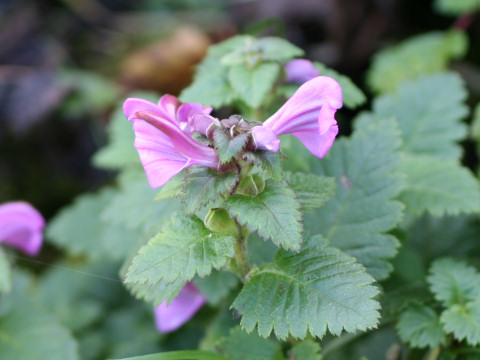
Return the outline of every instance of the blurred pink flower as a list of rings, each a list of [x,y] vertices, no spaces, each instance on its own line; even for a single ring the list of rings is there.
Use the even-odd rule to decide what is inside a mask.
[[[206,298],[201,294],[193,283],[189,282],[183,288],[175,299],[174,298],[168,306],[166,301],[154,309],[155,317],[155,321],[158,331],[165,333],[173,331],[177,329],[189,320],[206,302]]]
[[[208,115],[212,109],[197,103],[181,103],[176,97],[169,95],[163,95],[157,104],[141,99],[130,98],[125,101],[123,109],[128,120],[132,122],[135,133],[135,141],[134,145],[138,152],[149,182],[152,188],[160,187],[185,168],[195,164],[217,169],[218,165],[218,156],[213,148],[201,144],[191,138],[191,133],[196,130],[193,118],[195,114],[199,113]]]
[[[0,205],[0,243],[4,243],[20,250],[32,256],[37,255],[43,243],[42,230],[45,225],[45,221],[39,212],[28,203],[19,201],[5,203]]]
[[[340,86],[334,79],[324,76],[319,76],[304,83],[284,105],[260,126],[256,126],[251,130],[257,148],[277,152],[280,146],[280,141],[277,137],[284,134],[291,134],[297,137],[312,154],[320,158],[324,157],[332,145],[338,131],[338,126],[334,117],[336,110],[342,107],[342,90]]]
[[[320,75],[319,71],[316,69],[311,61],[304,59],[294,59],[285,64],[286,80],[290,83],[303,83],[316,77]]]

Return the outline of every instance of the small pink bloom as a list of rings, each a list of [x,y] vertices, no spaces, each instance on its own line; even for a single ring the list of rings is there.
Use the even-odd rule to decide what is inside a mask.
[[[43,238],[42,235],[42,230],[45,225],[45,221],[39,212],[28,203],[19,201],[6,203],[0,205],[0,243],[4,243],[16,248],[32,256],[37,255],[42,245]]]
[[[303,83],[316,77],[320,75],[319,71],[318,71],[310,61],[305,59],[294,59],[285,64],[286,80],[290,83]]]
[[[163,185],[185,168],[195,164],[217,169],[218,165],[218,156],[213,148],[201,144],[192,139],[191,133],[197,129],[191,127],[194,115],[199,113],[208,115],[212,109],[196,103],[188,103],[182,104],[175,96],[165,95],[159,100],[158,105],[142,99],[132,98],[127,99],[124,104],[124,112],[129,121],[133,122],[133,128],[135,132],[135,141],[134,145],[138,152],[151,187],[155,188]]]
[[[179,293],[177,297],[168,305],[166,301],[154,308],[156,326],[159,331],[165,333],[173,331],[177,329],[189,320],[206,302],[206,298],[201,294],[193,283],[187,283]]]
[[[334,117],[336,110],[342,107],[342,91],[340,86],[334,79],[324,76],[320,76],[304,83],[286,103],[274,114],[261,125],[253,128],[252,133],[257,148],[275,152],[279,150],[279,141],[277,137],[284,134],[291,134],[297,137],[313,155],[323,158],[331,147],[338,132],[337,122]]]

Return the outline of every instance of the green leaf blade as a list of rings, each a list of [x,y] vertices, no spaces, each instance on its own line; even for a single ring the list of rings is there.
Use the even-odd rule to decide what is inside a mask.
[[[376,124],[368,124],[357,127],[356,131],[349,140],[339,139],[333,146],[329,153],[324,159],[313,164],[314,172],[319,175],[336,177],[337,189],[334,197],[324,206],[311,215],[306,215],[305,220],[306,228],[313,233],[318,233],[327,238],[332,245],[358,259],[377,280],[386,278],[393,267],[387,260],[395,255],[398,242],[392,235],[383,234],[394,227],[401,220],[403,205],[394,199],[403,187],[403,177],[396,171],[400,160],[398,149],[400,142],[398,129],[394,121],[383,121]]]
[[[170,223],[165,226],[164,230],[152,239],[139,252],[130,265],[126,278],[126,283],[139,283],[154,286],[161,282],[170,283],[180,279],[185,282],[191,280],[195,275],[206,276],[210,274],[213,268],[219,269],[225,266],[228,259],[234,256],[234,247],[235,237],[227,235],[214,234],[204,226],[203,222],[195,216],[187,217],[180,214],[174,214]]]
[[[264,337],[268,337],[273,329],[277,338],[284,339],[289,335],[302,339],[306,337],[307,331],[314,336],[321,337],[326,333],[327,328],[333,335],[339,335],[343,330],[350,332],[369,329],[376,326],[379,316],[379,304],[373,299],[378,293],[378,289],[371,285],[374,280],[355,259],[334,248],[327,246],[327,242],[318,236],[308,241],[300,253],[294,254],[282,250],[276,255],[273,265],[268,265],[254,273],[232,305],[242,315],[241,326],[248,332],[252,331],[257,325],[259,334]]]
[[[453,333],[454,337],[459,341],[466,340],[467,343],[473,346],[480,344],[480,302],[478,299],[477,301],[469,303],[465,305],[454,305],[443,311],[440,320],[444,326],[444,330],[449,333]]]
[[[294,191],[300,204],[305,211],[313,211],[313,209],[322,207],[326,203],[333,197],[336,189],[336,183],[334,178],[323,177],[312,174],[298,173],[293,173],[287,172],[285,178],[285,179],[290,185]]]
[[[11,291],[12,283],[10,266],[6,253],[2,250],[4,249],[0,248],[0,294],[3,293],[7,293]]]
[[[404,342],[408,342],[412,347],[421,348],[429,347],[434,348],[441,344],[445,344],[446,340],[446,335],[443,329],[438,315],[430,307],[419,305],[412,305],[400,315],[399,320],[396,326],[397,331],[400,337]]]
[[[472,213],[476,213],[480,212],[480,191],[477,179],[472,175],[468,169],[452,161],[438,160],[429,156],[406,155],[403,159],[399,169],[407,175],[405,189],[399,194],[399,200],[406,204],[408,211],[416,215],[428,212],[433,215],[440,216],[447,214]]]
[[[302,239],[301,233],[303,229],[301,221],[300,205],[295,197],[295,193],[288,186],[285,182],[276,182],[272,180],[268,180],[265,184],[265,189],[262,193],[255,197],[235,194],[226,201],[227,209],[231,216],[236,218],[239,223],[248,227],[250,231],[257,231],[260,236],[265,239],[271,239],[276,245],[288,250],[299,250]]]

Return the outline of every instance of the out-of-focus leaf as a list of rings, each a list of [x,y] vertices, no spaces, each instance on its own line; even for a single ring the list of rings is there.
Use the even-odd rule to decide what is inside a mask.
[[[11,278],[10,265],[7,256],[4,251],[0,247],[0,294],[2,293],[9,292],[11,289]]]
[[[480,9],[480,0],[435,0],[434,4],[434,8],[440,12],[447,15],[456,16],[468,13],[472,13]]]
[[[415,79],[420,76],[446,70],[448,65],[451,60],[460,58],[464,56],[468,48],[468,39],[465,33],[458,30],[451,30],[447,32],[434,32],[415,36],[404,41],[394,46],[377,53],[373,58],[373,62],[367,76],[367,81],[371,89],[377,93],[382,93],[394,91],[402,82]]]

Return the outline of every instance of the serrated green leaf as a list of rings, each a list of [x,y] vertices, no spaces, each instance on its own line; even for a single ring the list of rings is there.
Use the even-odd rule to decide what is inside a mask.
[[[251,69],[243,65],[238,65],[230,67],[228,75],[229,82],[239,98],[241,99],[252,108],[258,108],[263,102],[269,93],[271,91],[280,71],[280,65],[276,63],[262,63]]]
[[[11,291],[12,281],[11,276],[10,265],[7,257],[5,253],[1,247],[0,248],[0,294],[2,293],[6,293]]]
[[[281,155],[268,151],[258,150],[254,152],[246,151],[243,154],[243,159],[250,163],[258,166],[265,171],[266,175],[276,181],[281,181],[283,174],[282,160],[280,159]]]
[[[401,130],[403,143],[400,150],[417,155],[428,155],[436,157],[441,160],[450,159],[460,159],[463,149],[456,143],[466,136],[466,126],[460,122],[468,113],[468,109],[464,104],[467,94],[463,80],[455,73],[444,73],[421,78],[416,81],[407,83],[401,86],[395,94],[386,95],[375,100],[373,106],[373,113],[381,119],[395,117]]]
[[[184,195],[183,188],[185,182],[186,172],[188,171],[182,170],[182,172],[170,179],[166,184],[162,186],[159,193],[155,196],[154,200],[159,201],[179,197]]]
[[[289,356],[288,360],[322,360],[322,356],[320,354],[320,345],[312,340],[306,340],[296,344],[296,345],[291,348],[289,352]]]
[[[7,314],[0,316],[0,354],[3,359],[16,360],[74,360],[78,359],[77,350],[77,345],[69,332],[64,328],[50,315],[37,305],[33,303],[25,301],[21,301],[14,306]]]
[[[283,357],[280,344],[271,340],[262,338],[255,333],[247,334],[238,327],[237,327],[230,330],[230,335],[218,342],[217,347],[220,352],[225,355],[231,360],[283,360]]]
[[[202,294],[207,298],[208,303],[214,306],[218,305],[221,300],[229,294],[231,290],[237,286],[239,281],[238,277],[234,274],[228,271],[213,271],[208,277],[200,278],[195,278],[194,282],[197,287]]]
[[[445,306],[449,306],[457,304],[463,304],[480,298],[480,276],[474,268],[469,266],[462,262],[447,258],[437,260],[431,265],[430,274],[427,279],[430,285],[430,288],[437,300],[442,302]]]
[[[460,15],[468,13],[472,13],[480,9],[480,0],[436,0],[434,3],[434,8],[441,13],[449,15],[454,16]]]
[[[314,62],[314,66],[319,72],[321,76],[327,76],[331,77],[337,81],[341,85],[343,97],[343,103],[347,108],[354,109],[364,104],[367,100],[365,95],[360,88],[357,87],[349,77],[343,75],[332,69],[328,68],[322,63]]]
[[[267,180],[265,184],[265,188],[263,192],[255,197],[246,196],[237,194],[229,198],[226,202],[227,209],[231,216],[236,218],[241,225],[246,225],[250,231],[257,231],[260,236],[265,239],[270,239],[278,246],[282,246],[284,249],[298,251],[302,240],[301,232],[303,231],[301,220],[300,205],[296,199],[293,190],[284,182],[278,182],[271,180]]]
[[[239,177],[237,173],[233,172],[218,173],[206,167],[200,166],[193,166],[188,169],[187,175],[185,179],[184,190],[185,195],[182,201],[186,213],[191,214],[202,208],[218,200],[219,194],[223,196],[228,196],[234,189],[238,185]]]
[[[357,129],[350,139],[337,140],[325,158],[321,161],[312,162],[312,166],[316,174],[335,177],[337,182],[337,190],[334,197],[314,214],[305,216],[305,227],[312,233],[320,233],[329,240],[332,245],[358,259],[376,279],[385,279],[392,268],[387,260],[395,255],[398,242],[393,236],[384,233],[393,228],[401,218],[403,205],[394,199],[402,188],[402,176],[396,172],[400,159],[397,150],[400,144],[399,133],[394,121],[385,121],[377,124],[372,124]]]
[[[92,158],[92,162],[96,167],[109,170],[116,170],[131,167],[141,167],[139,156],[134,146],[135,135],[132,129],[132,125],[126,118],[123,111],[123,104],[119,104],[115,109],[112,115],[107,129],[108,139],[108,144],[100,149]],[[159,96],[151,92],[135,92],[128,95],[131,97],[136,97],[148,100],[157,103]]]
[[[258,45],[261,51],[263,60],[270,61],[284,62],[289,60],[303,55],[304,51],[300,48],[285,40],[281,38],[275,37],[266,37],[258,39]]]
[[[406,174],[406,186],[397,198],[404,203],[410,213],[417,215],[427,212],[433,215],[439,216],[447,214],[470,213],[475,213],[480,211],[480,191],[478,181],[468,169],[452,161],[438,160],[429,156],[405,155],[400,165],[399,170]]]
[[[477,299],[475,302],[471,302],[464,305],[454,305],[443,311],[441,315],[440,320],[443,325],[444,329],[447,333],[453,333],[454,337],[460,341],[466,339],[467,343],[474,346],[480,344],[480,300]]]
[[[401,339],[405,342],[409,343],[411,347],[418,348],[423,348],[428,347],[433,348],[441,344],[445,344],[446,340],[446,335],[440,323],[439,317],[434,310],[429,307],[420,305],[411,305],[409,308],[400,314],[396,329]]]
[[[367,82],[372,90],[377,93],[383,93],[393,91],[397,86],[406,81],[415,79],[422,75],[433,73],[446,70],[449,62],[453,59],[461,58],[466,53],[468,46],[468,39],[464,32],[457,30],[451,30],[447,32],[435,32],[419,35],[409,38],[394,46],[379,52],[374,56],[372,64],[367,75]]]
[[[214,142],[215,146],[218,151],[220,162],[223,164],[228,162],[232,160],[239,153],[243,150],[250,138],[250,134],[246,133],[242,133],[232,138],[230,136],[227,129],[222,128],[218,128],[213,132]]]
[[[290,185],[294,191],[298,200],[305,211],[311,211],[316,208],[322,207],[331,199],[335,192],[337,186],[334,178],[319,176],[312,174],[286,172],[285,175],[285,179]]]
[[[268,337],[272,330],[279,339],[284,339],[289,335],[302,339],[307,336],[307,331],[313,336],[322,337],[328,329],[333,335],[339,335],[343,330],[350,332],[372,328],[377,325],[379,316],[379,304],[373,299],[378,293],[378,289],[370,284],[375,281],[354,258],[338,250],[327,245],[327,241],[318,236],[306,241],[300,253],[293,253],[281,250],[276,255],[273,264],[267,265],[254,272],[232,305],[242,315],[241,326],[248,332],[252,331],[258,323],[258,333],[264,337]]]
[[[155,285],[151,285],[147,283],[125,283],[125,285],[130,292],[138,299],[153,303],[154,306],[157,306],[166,301],[169,303],[175,298],[184,286],[186,282],[180,279],[178,279],[172,282],[166,283],[161,281]]]
[[[235,237],[228,235],[214,234],[204,226],[203,222],[195,216],[188,217],[177,213],[172,216],[171,222],[166,225],[162,231],[141,248],[138,254],[133,260],[126,276],[126,283],[135,283],[146,284],[154,286],[161,282],[168,283],[178,280],[189,281],[197,274],[202,277],[210,274],[213,268],[220,269],[225,265],[228,259],[234,256],[234,247]]]

